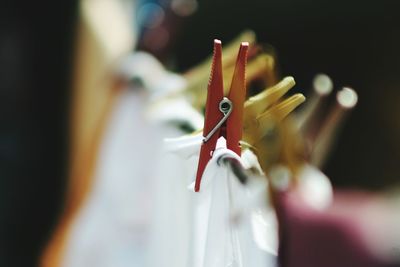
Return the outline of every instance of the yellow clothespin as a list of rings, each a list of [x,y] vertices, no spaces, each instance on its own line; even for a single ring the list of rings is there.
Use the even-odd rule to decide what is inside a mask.
[[[327,116],[323,122],[320,129],[317,134],[314,142],[312,148],[310,160],[312,164],[320,168],[322,168],[324,164],[328,157],[330,151],[345,120],[349,113],[356,105],[358,101],[358,95],[352,88],[345,87],[337,93],[336,98],[336,103],[332,107]]]
[[[301,94],[296,94],[284,99],[284,96],[295,84],[293,77],[286,77],[274,86],[267,89],[246,101],[244,109],[244,124],[242,148],[247,146],[254,151],[258,158],[262,169],[265,173],[269,172],[271,166],[278,164],[285,164],[294,174],[299,168],[303,161],[303,143],[296,133],[296,129],[290,119],[290,115],[299,105],[305,101],[305,97]]]
[[[277,120],[279,121],[283,119],[289,114],[298,106],[305,101],[305,97],[301,94],[296,94],[280,102],[279,101],[295,84],[293,77],[287,77],[274,86],[265,90],[257,95],[252,97],[245,102],[244,111],[244,131],[243,138],[244,142],[252,146],[255,144],[267,134],[273,121]]]

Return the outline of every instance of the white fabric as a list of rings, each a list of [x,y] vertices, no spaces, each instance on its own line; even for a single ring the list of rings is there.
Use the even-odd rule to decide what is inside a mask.
[[[204,122],[204,118],[198,111],[193,108],[183,95],[171,98],[165,99],[161,101],[158,101],[149,106],[146,111],[146,117],[154,123],[161,125],[169,125],[175,128],[180,124],[188,124],[191,128],[195,130],[202,129]],[[170,137],[176,137],[184,134],[181,130],[180,133],[174,136],[167,136]]]
[[[108,126],[101,146],[92,188],[87,200],[81,209],[73,226],[69,241],[66,245],[66,254],[63,266],[68,267],[85,267],[89,266],[106,267],[144,266],[147,226],[151,218],[149,213],[152,209],[151,196],[154,175],[150,164],[157,160],[157,148],[161,145],[156,141],[162,139],[156,136],[157,131],[146,123],[141,112],[145,97],[142,92],[128,90],[123,92],[117,101]]]
[[[198,158],[193,155],[199,154],[199,142],[201,142],[201,136],[195,136],[193,137],[177,138],[177,141],[171,140],[166,142],[162,156],[162,160],[156,168],[156,197],[154,211],[155,217],[150,228],[151,240],[149,250],[148,267],[155,267],[171,266],[178,267],[189,267],[191,258],[191,244],[192,220],[191,216],[192,210],[192,193],[187,188],[187,184],[191,182],[196,170],[194,167],[197,163]],[[171,153],[176,150],[185,153],[181,154]]]
[[[196,197],[198,202],[194,205],[200,206],[200,211],[195,218],[199,227],[202,224],[207,225],[206,232],[206,242],[199,245],[204,247],[204,253],[203,264],[198,266],[208,267],[227,266],[225,267],[264,266],[275,266],[275,256],[262,250],[253,237],[253,223],[251,215],[255,209],[260,210],[260,207],[255,206],[254,198],[257,197],[254,191],[247,187],[242,185],[231,171],[225,166],[220,166],[217,161],[220,157],[227,156],[241,160],[236,154],[225,148],[219,148],[214,153],[212,159],[206,168],[201,185],[201,190]],[[266,193],[266,183],[264,183],[263,200],[264,204],[267,200]],[[269,225],[274,224],[265,220],[263,221]],[[278,232],[276,228],[272,232],[274,233]],[[204,204],[209,207],[203,207]]]
[[[154,201],[161,197],[164,192],[160,186],[168,186],[168,178],[154,174],[160,164],[171,162],[167,159],[160,160],[162,138],[179,136],[183,134],[182,130],[177,128],[176,121],[196,127],[203,123],[202,118],[183,98],[170,99],[161,105],[157,105],[153,109],[148,109],[155,101],[154,95],[159,95],[176,87],[182,86],[182,78],[167,72],[159,67],[156,78],[138,67],[158,65],[156,61],[148,54],[140,53],[132,58],[130,67],[136,69],[135,75],[141,78],[151,89],[136,88],[123,91],[115,103],[102,140],[95,172],[93,186],[74,223],[66,245],[65,255],[62,266],[67,267],[85,267],[89,266],[104,267],[146,266],[149,238],[149,225],[169,210],[155,210],[152,206]],[[184,188],[175,191],[169,196],[171,201],[177,196],[187,193],[186,186],[187,182],[183,182]],[[179,266],[173,263],[163,266]],[[167,114],[166,110],[174,110]],[[182,229],[185,225],[177,225]]]
[[[186,80],[180,75],[167,71],[159,61],[151,55],[144,52],[137,52],[127,56],[122,62],[117,72],[128,80],[138,79],[142,82],[144,87],[150,92],[152,101],[165,97],[167,95],[174,93],[178,93],[184,90],[187,84]]]
[[[237,179],[226,166],[219,166],[217,161],[220,156],[227,156],[237,158],[247,168],[252,167],[259,168],[256,157],[249,151],[243,153],[243,159],[238,158],[234,153],[224,148],[224,138],[219,139],[218,148],[215,152],[212,159],[207,166],[203,175],[200,192],[196,193],[192,191],[194,178],[196,173],[202,136],[196,135],[166,140],[165,147],[164,163],[159,172],[163,182],[155,206],[155,213],[159,215],[158,219],[153,221],[152,233],[154,233],[152,245],[150,251],[150,267],[161,266],[188,267],[223,266],[275,266],[277,243],[277,232],[275,215],[267,205],[266,180],[250,179],[248,185],[244,186],[239,183]],[[191,183],[190,190],[182,190],[187,183]]]

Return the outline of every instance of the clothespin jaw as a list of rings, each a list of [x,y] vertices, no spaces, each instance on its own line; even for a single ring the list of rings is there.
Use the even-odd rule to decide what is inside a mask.
[[[223,97],[223,88],[222,65],[222,45],[220,40],[214,40],[214,48],[211,71],[210,78],[208,86],[207,99],[205,110],[205,118],[203,132],[203,136],[208,136],[208,135],[223,117],[222,113],[218,111],[218,107],[219,103]],[[201,177],[207,164],[212,156],[212,152],[215,148],[219,135],[214,133],[208,140],[201,145],[200,155],[199,159],[195,185],[195,191],[198,192],[200,188]]]
[[[246,96],[246,89],[245,72],[249,43],[243,42],[240,47],[232,80],[228,97],[228,99],[232,101],[233,108],[232,113],[228,119],[226,124],[227,126],[226,130],[227,148],[231,150],[240,156],[241,154],[241,148],[239,142],[241,140],[243,131],[243,120],[244,104]]]
[[[186,90],[189,94],[190,99],[192,99],[194,107],[200,110],[205,106],[206,98],[203,90],[205,83],[209,75],[209,67],[213,61],[213,57],[210,57],[195,67],[184,74],[184,77],[188,80],[187,90]],[[233,71],[234,67],[237,48],[241,44],[241,40],[247,40],[251,44],[256,44],[256,36],[254,32],[248,30],[243,32],[236,38],[228,44],[222,49],[222,64],[224,71],[225,77],[230,77],[224,81],[229,81],[232,76]],[[254,45],[252,51],[249,52],[256,54],[258,51]],[[257,67],[260,68],[259,63]],[[253,73],[257,71],[252,70]]]
[[[245,78],[245,68],[249,43],[242,43],[238,55],[228,98],[224,97],[222,65],[222,45],[220,40],[214,40],[214,48],[211,73],[208,87],[208,91],[205,114],[205,119],[203,131],[203,143],[201,147],[195,185],[195,191],[198,192],[200,188],[200,184],[203,173],[207,164],[211,158],[216,146],[217,141],[222,135],[227,139],[227,148],[240,155],[240,146],[239,142],[242,136],[243,107],[246,93]]]

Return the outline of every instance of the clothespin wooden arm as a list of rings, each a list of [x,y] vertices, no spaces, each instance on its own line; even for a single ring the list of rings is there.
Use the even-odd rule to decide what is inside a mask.
[[[331,109],[328,115],[322,124],[321,128],[316,137],[314,144],[312,144],[311,161],[316,167],[322,168],[336,139],[339,132],[346,118],[349,113],[356,105],[358,100],[358,95],[352,88],[345,87],[337,93],[336,98],[336,103]]]
[[[244,120],[251,119],[259,115],[273,104],[275,103],[289,91],[295,85],[295,81],[293,77],[289,76],[290,77],[285,77],[282,81],[258,94],[249,98],[245,103],[245,115]]]
[[[244,104],[246,96],[246,78],[245,80],[246,70],[247,55],[249,48],[249,42],[242,42],[238,54],[234,72],[232,78],[232,80],[228,97],[233,103],[233,110],[226,124],[227,134],[227,148],[231,150],[240,156],[241,154],[241,149],[239,143],[242,138],[243,126],[243,120]]]
[[[219,103],[223,98],[222,59],[222,45],[220,40],[214,40],[214,44],[213,57],[210,77],[208,87],[203,133],[204,137],[209,135],[210,132],[214,132],[201,146],[197,170],[194,191],[199,192],[202,176],[207,164],[212,156],[212,151],[214,151],[219,135],[220,129],[214,131],[216,125],[220,122],[223,116],[219,110]]]
[[[250,30],[247,30],[243,32],[222,49],[222,67],[231,66],[235,64],[237,53],[237,47],[239,47],[242,41],[245,40],[251,44],[254,44],[256,41],[256,36],[254,32]],[[213,57],[211,54],[207,59],[184,74],[185,78],[187,78],[189,83],[189,87],[191,87],[190,84],[196,83],[195,80],[206,78],[208,81],[209,67],[212,65]]]
[[[268,110],[271,106],[279,101],[295,84],[294,78],[289,76],[285,78],[276,85],[266,89],[262,92],[252,97],[245,102],[244,109],[244,141],[248,143],[254,144],[255,141],[263,135],[260,131],[260,123],[265,123],[265,119],[262,118],[268,118]],[[280,105],[286,105],[286,102]],[[263,112],[265,114],[262,116]]]
[[[271,127],[271,123],[285,119],[289,114],[301,104],[305,101],[305,96],[299,93],[292,96],[285,100],[274,105],[261,114],[257,115],[255,119],[249,120],[244,121],[244,128],[243,141],[251,145],[255,144],[267,134]]]
[[[196,67],[188,71],[184,76],[188,83],[185,91],[189,98],[192,102],[192,104],[196,109],[201,110],[205,105],[206,99],[205,88],[207,84],[209,77],[209,67],[212,63],[212,58],[210,57],[206,60],[200,64]],[[250,31],[245,31],[239,36],[225,47],[222,50],[222,65],[224,72],[224,80],[225,88],[224,92],[227,93],[232,75],[234,70],[237,53],[237,49],[240,45],[242,40],[248,41],[250,45],[254,44],[256,42],[256,38],[254,32]]]

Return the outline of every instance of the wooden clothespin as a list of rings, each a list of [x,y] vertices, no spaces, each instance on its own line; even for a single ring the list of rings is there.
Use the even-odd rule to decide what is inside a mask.
[[[203,87],[202,81],[208,78],[209,72],[209,67],[212,63],[214,57],[210,56],[202,62],[185,73],[184,76],[188,81],[188,91],[197,91],[199,87]],[[237,47],[241,44],[241,40],[247,40],[251,46],[253,44],[256,42],[256,36],[254,32],[248,30],[241,33],[238,37],[233,40],[223,48],[222,65],[224,67],[228,67],[235,64],[236,51]]]
[[[320,127],[320,129],[317,134],[314,141],[311,153],[310,158],[311,163],[320,168],[323,168],[325,161],[326,161],[331,150],[343,125],[345,120],[349,113],[357,104],[358,100],[358,96],[356,92],[352,89],[348,87],[345,87],[337,93],[336,98],[336,103],[334,104]]]
[[[223,70],[224,84],[228,84],[234,72],[237,48],[241,42],[240,40],[247,40],[250,46],[248,50],[248,57],[249,59],[246,68],[246,84],[248,85],[256,80],[262,81],[263,83],[270,84],[275,84],[276,79],[275,66],[275,60],[274,56],[266,53],[259,54],[260,50],[256,43],[256,35],[251,31],[245,31],[227,45],[222,50],[222,66]],[[185,90],[185,93],[196,109],[201,110],[205,107],[206,97],[203,88],[207,84],[209,73],[209,67],[212,63],[212,56],[184,74],[184,76],[187,81],[187,86]],[[223,91],[227,93],[229,88],[225,86]]]
[[[292,171],[298,166],[298,150],[300,150],[298,139],[293,136],[293,133],[289,127],[291,123],[285,122],[294,110],[305,101],[305,97],[299,93],[288,97],[284,97],[287,92],[292,89],[295,84],[294,78],[289,76],[283,79],[275,85],[252,97],[245,102],[244,109],[243,134],[242,147],[248,147],[256,154],[259,160],[261,167],[265,173],[268,173],[270,167],[277,162],[282,162],[288,165]]]
[[[208,91],[205,114],[205,119],[203,133],[204,139],[201,147],[195,184],[195,192],[199,191],[203,173],[207,164],[211,158],[216,146],[217,140],[222,136],[226,138],[227,148],[239,155],[241,154],[241,148],[239,142],[241,140],[243,128],[242,124],[243,118],[243,111],[246,92],[245,77],[245,69],[247,58],[249,43],[245,42],[241,43],[232,80],[228,97],[224,97],[222,63],[222,45],[220,40],[214,40],[214,48],[211,73],[208,87]]]
[[[281,100],[282,98],[295,84],[294,78],[289,76],[284,78],[277,84],[250,98],[245,102],[244,109],[244,122],[243,126],[244,128],[243,141],[252,146],[253,146],[267,134],[271,126],[276,120],[280,121],[286,117],[298,106],[305,101],[305,97],[301,94],[295,94],[285,99]]]

